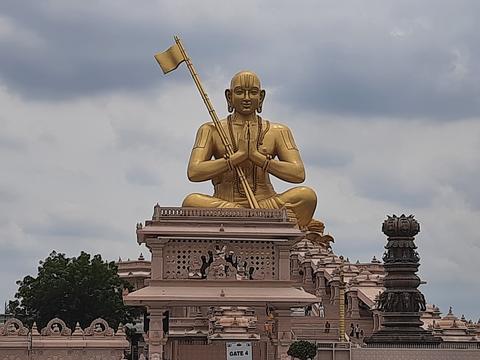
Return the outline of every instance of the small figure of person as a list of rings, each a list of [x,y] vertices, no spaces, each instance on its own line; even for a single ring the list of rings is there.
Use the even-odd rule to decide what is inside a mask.
[[[355,335],[358,340],[360,336],[360,331],[359,324],[356,324],[355,329]]]
[[[327,335],[330,331],[330,323],[327,321],[326,320],[325,327],[325,333],[327,333]]]
[[[305,308],[305,316],[311,316],[312,310],[312,305],[307,305]]]
[[[325,308],[323,302],[324,301],[321,301],[318,308],[319,310],[319,317],[324,318],[325,316]]]
[[[355,336],[355,330],[354,325],[352,322],[350,325],[350,331],[349,335],[351,339],[352,338]]]

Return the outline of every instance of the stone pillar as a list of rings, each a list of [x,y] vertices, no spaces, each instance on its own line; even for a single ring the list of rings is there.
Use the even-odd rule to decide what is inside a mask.
[[[147,242],[147,246],[151,252],[151,280],[163,280],[163,250],[164,246],[168,243],[169,239],[148,239]]]
[[[353,290],[349,292],[350,298],[350,303],[351,301],[350,308],[350,317],[353,319],[360,319],[359,308],[359,303],[357,290]]]
[[[290,309],[277,309],[275,312],[276,344],[277,342],[276,360],[284,359],[285,357],[288,358],[287,353],[289,347],[292,341],[291,330],[291,313]]]
[[[441,342],[441,338],[434,337],[431,332],[420,327],[424,324],[420,319],[421,311],[425,311],[426,303],[424,296],[418,289],[421,281],[416,274],[418,270],[420,257],[416,251],[417,247],[414,242],[414,236],[420,232],[420,225],[412,215],[408,216],[403,215],[399,217],[393,215],[385,220],[382,227],[383,233],[389,237],[385,247],[386,251],[383,257],[386,275],[383,281],[385,290],[379,297],[378,307],[383,319],[382,328],[364,340],[368,344],[419,343],[437,344]]]
[[[316,273],[315,271],[316,283],[316,287],[315,292],[316,296],[321,297],[324,299],[326,295],[326,287],[324,273],[323,271],[317,271]]]
[[[348,290],[346,293],[346,316],[350,317],[351,315],[351,304],[352,300],[351,299],[350,293]]]
[[[379,330],[380,328],[379,315],[377,310],[374,310],[373,315],[374,324],[373,325],[373,332],[375,332]]]
[[[298,254],[291,254],[290,258],[291,266],[291,270],[292,278],[296,280],[300,277],[299,272],[299,263]]]
[[[332,282],[331,280],[330,287],[331,291],[330,302],[332,304],[338,304],[339,292],[339,281],[337,280],[333,280]]]
[[[149,309],[149,318],[150,320],[149,325],[148,338],[149,356],[149,360],[163,360],[163,347],[165,343],[165,339],[163,331],[163,321],[165,309]]]
[[[303,281],[302,279],[303,284],[307,287],[312,287],[313,283],[313,279],[312,272],[313,274],[312,268],[312,264],[311,260],[308,260],[308,259],[304,261],[302,265],[303,267]]]
[[[279,280],[290,280],[290,252],[291,244],[283,244],[278,246],[279,250],[279,259],[278,264],[279,268],[278,270],[279,276]]]

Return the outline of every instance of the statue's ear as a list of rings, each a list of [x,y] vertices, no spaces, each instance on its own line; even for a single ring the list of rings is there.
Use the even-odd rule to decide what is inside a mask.
[[[225,95],[227,102],[228,113],[232,113],[234,109],[233,107],[233,104],[231,96],[231,91],[230,89],[226,89],[225,91]]]
[[[261,90],[260,93],[260,99],[257,111],[259,113],[263,112],[262,111],[263,102],[264,100],[266,95],[266,91],[265,90]]]

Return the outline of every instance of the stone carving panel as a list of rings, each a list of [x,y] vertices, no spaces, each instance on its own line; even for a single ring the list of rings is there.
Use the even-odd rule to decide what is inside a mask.
[[[55,319],[50,320],[45,328],[42,329],[41,334],[41,335],[46,336],[70,336],[72,333],[71,329],[69,329],[66,325],[64,321],[58,318],[53,318]]]
[[[114,336],[114,331],[113,329],[109,327],[108,323],[104,320],[100,318],[96,318],[98,319],[93,320],[89,327],[85,329],[86,330],[84,332],[86,336]]]
[[[184,240],[168,243],[164,249],[164,279],[203,279],[252,280],[272,280],[278,278],[276,263],[278,256],[273,242],[245,241],[230,241],[226,242],[211,240]]]
[[[3,326],[0,326],[0,336],[24,336],[28,334],[28,330],[19,319],[11,318],[11,319],[7,320]]]

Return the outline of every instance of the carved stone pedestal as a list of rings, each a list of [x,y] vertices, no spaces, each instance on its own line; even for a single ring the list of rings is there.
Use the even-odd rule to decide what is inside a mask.
[[[177,325],[167,335],[162,332],[162,314],[166,309],[175,314],[175,309],[193,307],[210,309],[209,330],[207,334],[190,327],[184,337],[188,335],[190,340],[211,343],[229,341],[272,341],[275,345],[276,359],[285,354],[291,342],[290,307],[302,307],[319,301],[317,297],[297,287],[290,277],[290,249],[305,236],[286,216],[285,210],[247,209],[162,208],[157,205],[151,220],[137,226],[138,242],[147,246],[152,254],[151,276],[146,287],[124,296],[124,302],[129,305],[146,306],[150,319],[148,338],[150,359],[162,360],[165,349],[170,349],[175,337],[180,341]],[[269,337],[262,336],[264,323],[258,323],[259,317],[264,316],[267,307],[274,312],[275,329]],[[218,346],[200,346],[196,354],[197,358],[216,359],[218,355],[207,353]],[[173,360],[187,358],[185,353],[172,351]],[[189,319],[178,319],[186,323]]]

